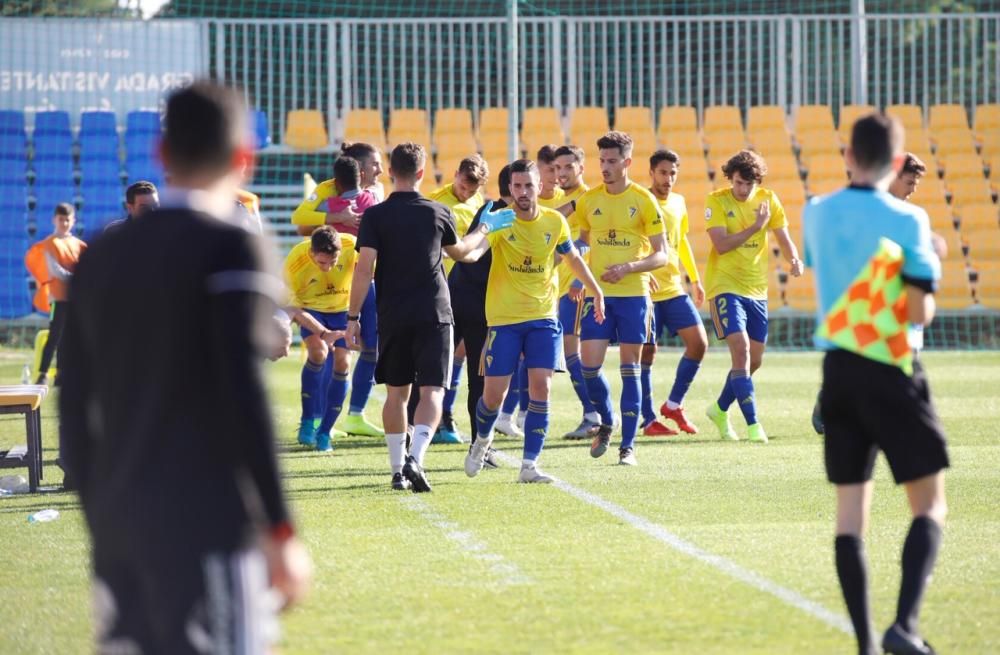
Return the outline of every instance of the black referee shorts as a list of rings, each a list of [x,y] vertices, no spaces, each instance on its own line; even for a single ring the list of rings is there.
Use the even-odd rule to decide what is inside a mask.
[[[448,388],[450,384],[454,352],[454,329],[451,324],[428,323],[387,329],[380,326],[378,356],[375,373],[376,383],[392,386],[404,386],[414,384],[418,386],[434,386]]]
[[[828,479],[833,484],[855,484],[870,480],[878,450],[884,451],[897,485],[933,474],[949,466],[945,437],[930,398],[930,392],[926,376],[919,362],[914,361],[914,375],[910,378],[899,368],[874,361],[843,350],[835,350],[827,353],[824,360],[821,411],[825,427],[825,461]]]

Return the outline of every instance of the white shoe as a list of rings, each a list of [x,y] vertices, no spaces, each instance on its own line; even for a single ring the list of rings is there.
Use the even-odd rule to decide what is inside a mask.
[[[537,483],[548,484],[554,482],[554,478],[547,475],[535,466],[522,465],[519,476],[519,483]]]
[[[476,476],[484,468],[486,456],[492,443],[492,438],[486,439],[481,437],[477,437],[476,441],[470,445],[468,453],[465,458],[464,467],[467,476],[471,478]]]
[[[517,426],[513,417],[509,415],[502,415],[497,421],[494,427],[495,431],[510,437],[520,438],[524,438],[524,432]]]
[[[619,455],[619,465],[636,466],[638,462],[635,456],[634,448],[629,447],[627,448],[620,448]]]

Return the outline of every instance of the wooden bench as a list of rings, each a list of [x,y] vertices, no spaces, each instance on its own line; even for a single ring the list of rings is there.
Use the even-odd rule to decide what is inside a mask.
[[[41,405],[48,392],[48,387],[44,385],[9,385],[0,387],[0,414],[25,414],[25,419],[27,442],[26,446],[16,446],[7,451],[0,451],[0,469],[28,467],[29,472],[29,491],[36,492],[43,475],[42,443],[41,434]]]

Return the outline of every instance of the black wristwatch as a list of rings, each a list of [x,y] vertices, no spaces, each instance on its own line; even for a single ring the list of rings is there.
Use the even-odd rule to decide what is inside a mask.
[[[355,321],[355,322],[359,321],[360,315],[349,315],[348,314],[347,319],[348,322]]]

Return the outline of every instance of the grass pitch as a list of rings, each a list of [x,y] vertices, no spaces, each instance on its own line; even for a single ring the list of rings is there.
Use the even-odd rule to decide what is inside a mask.
[[[293,358],[269,367],[287,486],[299,528],[315,559],[318,574],[311,597],[283,618],[282,653],[446,653],[848,653],[854,649],[852,636],[758,587],[771,583],[840,618],[845,616],[833,564],[833,491],[823,476],[821,440],[812,431],[808,419],[819,380],[819,354],[768,354],[755,380],[761,419],[772,441],[765,446],[717,441],[701,411],[717,394],[729,365],[726,353],[715,348],[709,354],[686,403],[701,435],[638,440],[636,469],[617,467],[614,450],[597,462],[589,457],[587,445],[558,438],[580,420],[577,402],[565,375],[556,376],[551,435],[541,459],[542,467],[565,482],[567,487],[518,485],[512,465],[467,480],[462,470],[463,446],[432,446],[426,465],[435,491],[421,496],[391,492],[383,441],[355,438],[337,443],[330,455],[303,451],[293,444],[298,410],[299,362]],[[950,512],[940,559],[923,608],[922,631],[941,653],[1000,653],[1000,501],[1000,443],[1000,353],[928,353],[923,357],[950,442],[952,465],[947,481]],[[0,653],[76,653],[90,651],[88,544],[75,496],[63,493],[0,498]],[[894,487],[883,459],[879,461],[868,548],[875,627],[881,631],[893,618],[899,579],[899,553],[910,521],[903,491]],[[678,354],[666,351],[653,370],[658,405],[668,392]],[[50,397],[42,414],[47,463],[56,458],[56,406]],[[28,352],[0,351],[0,381],[16,383]],[[690,556],[636,528],[637,521],[701,550],[710,561]],[[23,421],[1,417],[0,449],[23,441]],[[55,523],[28,524],[29,513],[51,507],[63,512]],[[735,570],[755,576],[756,586],[724,572],[710,556],[725,558]],[[519,460],[520,443],[499,437],[495,445]],[[608,370],[617,395],[617,360],[611,353]],[[44,483],[58,485],[61,473],[50,465]],[[467,431],[464,394],[455,411]],[[733,408],[733,425],[745,437],[745,424]],[[369,405],[369,417],[379,419],[378,395]],[[625,511],[612,514],[581,497]]]

